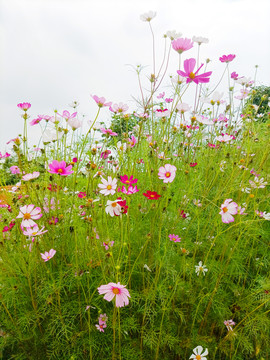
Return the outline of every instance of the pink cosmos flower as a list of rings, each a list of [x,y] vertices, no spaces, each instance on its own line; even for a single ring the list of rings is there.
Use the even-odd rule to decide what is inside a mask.
[[[130,147],[134,147],[137,142],[136,138],[132,135],[131,138],[128,138],[128,144]]]
[[[11,173],[14,174],[20,174],[21,173],[19,167],[17,166],[11,166],[10,169]]]
[[[120,188],[119,187],[118,192],[121,192],[128,195],[133,194],[140,191],[137,187],[137,185],[134,186],[134,188],[131,184],[128,188],[127,190],[123,185],[122,188]]]
[[[104,246],[106,251],[110,249],[109,248],[113,246],[114,242],[115,241],[108,241],[110,242],[106,241],[108,242],[104,242],[103,241],[102,246]]]
[[[83,126],[81,125],[83,124],[82,121],[78,120],[80,119],[74,118],[72,118],[67,121],[68,125],[72,128],[73,131]]]
[[[106,313],[102,314],[100,314],[99,319],[99,325],[100,323],[105,324],[108,320],[108,315],[107,317]]]
[[[170,241],[177,242],[181,242],[181,237],[180,239],[178,235],[171,234],[169,235]]]
[[[115,113],[124,113],[128,110],[129,106],[121,102],[118,104],[113,104],[110,108],[109,106],[109,110]]]
[[[87,192],[80,192],[76,195],[80,198],[85,198],[87,194],[85,193]]]
[[[229,62],[233,61],[236,56],[237,55],[231,54],[227,55],[224,55],[218,59],[222,62],[230,63]]]
[[[117,136],[118,134],[114,132],[110,129],[100,128],[102,129],[100,129],[103,134],[111,136]]]
[[[109,150],[104,150],[106,151],[102,152],[100,157],[104,159],[104,160],[108,158],[109,156],[110,153],[111,155],[111,151]]]
[[[95,101],[100,108],[104,107],[105,106],[111,106],[112,102],[110,102],[106,103],[106,99],[103,97],[99,97],[95,95],[92,96],[91,94],[91,96]]]
[[[136,183],[137,183],[138,179],[133,179],[133,175],[130,176],[130,178],[126,175],[122,176],[120,176],[120,181],[124,184],[130,185]]]
[[[233,135],[225,134],[220,134],[222,135],[218,136],[216,140],[220,142],[224,142],[222,143],[228,142],[232,140],[235,140],[235,137]]]
[[[108,176],[108,180],[105,180],[102,176],[101,178],[102,184],[98,184],[98,186],[101,190],[100,189],[100,193],[106,195],[104,196],[110,195],[114,195],[116,191],[117,183],[117,179],[112,179],[112,177],[110,176]]]
[[[173,49],[179,53],[180,55],[183,52],[188,50],[192,48],[193,47],[193,43],[191,39],[183,38],[179,38],[172,41],[172,45]]]
[[[77,112],[76,112],[72,114],[70,114],[70,112],[66,110],[64,110],[62,115],[58,113],[58,115],[65,119],[66,121],[70,121],[68,120],[75,118],[77,114]]]
[[[40,174],[39,172],[35,172],[27,174],[23,176],[22,175],[22,180],[27,181],[28,181],[38,178]]]
[[[231,78],[235,80],[238,80],[238,76],[239,76],[236,72],[232,72],[231,74]]]
[[[96,327],[100,332],[104,332],[104,328],[108,327],[107,326],[106,322],[102,323],[100,323],[95,325]]]
[[[229,320],[224,321],[224,325],[225,325],[228,331],[233,331],[232,326],[236,325],[235,324],[235,322],[231,319]]]
[[[162,99],[165,95],[165,92],[160,93],[157,97],[158,99]]]
[[[98,289],[99,294],[105,294],[104,299],[108,301],[112,301],[115,296],[116,302],[116,307],[122,307],[129,304],[129,300],[130,296],[129,291],[125,288],[126,286],[120,284],[120,282],[116,283],[111,282],[106,285],[101,285]]]
[[[48,252],[43,253],[45,254],[41,253],[40,254],[41,256],[45,263],[46,262],[49,260],[55,255],[56,251],[57,250],[52,249]]]
[[[17,218],[21,218],[23,219],[21,225],[21,226],[26,227],[26,228],[35,226],[37,224],[32,220],[37,220],[41,218],[42,217],[41,208],[37,207],[35,209],[35,205],[31,204],[32,205],[26,205],[20,208],[20,211],[18,216],[17,217]]]
[[[160,167],[159,170],[159,174],[158,172],[159,179],[162,179],[164,183],[170,183],[174,180],[176,173],[177,168],[174,166],[169,164],[165,164],[164,167]]]
[[[16,105],[18,106],[16,107],[18,107],[24,111],[27,111],[31,106],[31,104],[29,103],[20,103]]]
[[[67,162],[63,161],[58,162],[57,160],[53,160],[51,164],[49,164],[50,171],[49,169],[48,171],[49,173],[61,175],[62,176],[66,176],[71,174],[75,171],[70,170],[72,169],[72,165],[70,165],[66,167],[66,163]]]
[[[227,223],[234,222],[234,217],[231,215],[236,215],[238,212],[238,205],[234,202],[232,202],[232,199],[226,199],[224,203],[221,206],[221,210],[219,213],[222,217],[222,221],[223,223]]]
[[[210,80],[209,76],[213,73],[212,72],[208,72],[198,75],[197,74],[202,67],[203,65],[202,63],[195,73],[194,72],[193,73],[196,62],[197,61],[193,58],[189,58],[191,59],[186,59],[184,62],[184,66],[185,72],[178,70],[177,72],[179,75],[184,77],[187,78],[186,82],[188,83],[193,81],[194,82],[197,84],[200,83],[208,83]]]
[[[12,139],[7,142],[7,144],[11,144],[9,143],[14,142],[15,145],[20,145],[20,141],[21,142],[19,137],[15,137],[17,138]]]
[[[41,235],[47,232],[49,230],[44,230],[44,225],[40,230],[37,224],[36,224],[32,227],[28,227],[25,229],[21,225],[21,229],[22,229],[24,235],[31,237],[33,237]]]

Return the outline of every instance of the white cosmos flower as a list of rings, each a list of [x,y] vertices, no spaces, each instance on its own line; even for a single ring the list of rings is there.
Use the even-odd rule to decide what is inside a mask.
[[[121,214],[121,207],[116,200],[114,201],[112,201],[108,200],[107,203],[105,210],[106,213],[113,217],[113,216],[117,216]]]
[[[51,142],[52,141],[56,141],[57,139],[61,139],[61,138],[64,134],[64,132],[60,131],[58,131],[58,134],[56,130],[55,130],[50,130],[48,129],[44,131],[42,138],[43,143]]]
[[[176,31],[174,30],[170,31],[168,31],[166,32],[166,36],[167,36],[172,40],[179,38],[182,36],[182,33],[176,33]]]
[[[177,110],[182,114],[183,114],[187,111],[190,111],[191,109],[191,108],[188,104],[184,103],[178,103],[176,107]]]
[[[201,346],[199,346],[193,349],[194,355],[193,353],[190,357],[190,359],[201,360],[207,360],[206,356],[208,355],[208,351],[207,347],[203,353],[203,347]]]
[[[193,36],[192,41],[195,42],[196,42],[200,45],[203,43],[208,43],[209,41],[209,39],[208,38]]]
[[[117,179],[112,179],[112,177],[110,176],[108,176],[108,180],[105,180],[102,176],[101,179],[102,184],[98,184],[98,186],[101,190],[100,189],[100,193],[106,195],[104,196],[110,195],[114,195],[116,191],[117,183]]]
[[[156,12],[152,11],[148,11],[150,12],[145,13],[140,16],[140,19],[143,21],[149,22],[156,16]]]
[[[198,265],[195,265],[195,271],[198,276],[200,276],[198,275],[202,272],[204,276],[206,271],[207,272],[208,270],[205,265],[202,265],[202,261],[200,261]]]

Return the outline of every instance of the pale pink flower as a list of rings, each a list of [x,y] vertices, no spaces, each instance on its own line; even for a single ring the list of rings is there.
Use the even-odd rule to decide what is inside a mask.
[[[23,219],[21,225],[21,226],[26,227],[26,228],[35,226],[37,224],[32,220],[37,220],[41,218],[42,217],[41,208],[37,207],[35,209],[35,205],[31,204],[32,205],[26,205],[20,208],[20,211],[18,216],[17,217],[17,218],[21,218]]]
[[[49,169],[48,171],[49,173],[56,174],[63,176],[66,176],[71,174],[75,171],[70,170],[72,169],[72,165],[66,166],[66,165],[65,161],[61,161],[53,160],[51,164],[49,164],[50,171]]]
[[[189,359],[200,360],[207,360],[206,356],[208,355],[208,351],[207,347],[203,353],[203,347],[201,346],[199,346],[193,349],[194,354],[191,355]]]
[[[108,301],[112,301],[115,296],[116,300],[116,307],[122,307],[129,304],[129,300],[130,296],[129,292],[126,288],[126,286],[120,284],[120,282],[116,283],[111,282],[106,285],[101,285],[98,289],[99,294],[105,294],[104,299]]]
[[[67,121],[68,121],[76,117],[77,113],[78,112],[76,112],[72,114],[70,114],[70,112],[66,110],[64,110],[62,115],[58,113],[58,115],[65,119]]]
[[[71,118],[73,119],[69,119],[67,122],[70,127],[71,125],[71,127],[73,131],[81,127],[82,127],[82,121],[78,120],[80,119],[74,118],[75,119]]]
[[[17,166],[11,166],[10,169],[11,173],[14,174],[20,174],[21,173],[19,167]]]
[[[223,223],[227,223],[234,222],[234,219],[232,215],[236,215],[238,212],[238,205],[234,202],[232,202],[232,199],[226,199],[224,203],[221,206],[221,210],[219,213],[222,217],[222,221]]]
[[[118,203],[117,200],[113,201],[108,200],[107,203],[105,210],[106,213],[113,217],[114,216],[119,216],[121,213],[121,207]]]
[[[95,101],[100,108],[104,107],[105,106],[111,106],[112,102],[110,102],[106,103],[106,99],[104,97],[100,97],[100,99],[98,96],[94,95],[92,96],[91,94],[91,96]]]
[[[183,52],[188,50],[192,48],[193,47],[193,43],[191,39],[183,38],[179,38],[172,41],[172,45],[173,49],[179,53],[180,55]]]
[[[236,99],[241,100],[245,99],[248,95],[250,92],[250,90],[246,89],[240,89],[241,94],[237,96],[235,96]]]
[[[225,325],[228,331],[233,331],[232,325],[233,327],[235,324],[235,322],[231,319],[229,320],[224,321],[224,325]]]
[[[122,185],[122,188],[119,188],[118,191],[122,191],[121,192],[128,195],[133,194],[140,191],[137,187],[137,185],[134,186],[130,185],[127,190],[124,185],[123,187]]]
[[[109,248],[113,246],[114,242],[115,241],[105,241],[107,242],[103,242],[102,245],[103,246],[104,246],[106,251],[110,249]]]
[[[158,172],[159,179],[162,179],[164,183],[170,183],[174,180],[176,173],[177,168],[174,165],[166,164],[165,163],[164,167],[160,167],[159,170],[159,174]]]
[[[176,108],[181,114],[185,114],[184,113],[191,110],[191,108],[188,104],[184,103],[178,103],[176,107]]]
[[[117,179],[112,179],[112,177],[110,176],[108,176],[108,180],[105,180],[102,176],[101,179],[102,184],[98,184],[98,186],[101,190],[100,189],[100,193],[106,195],[104,196],[110,195],[114,195],[116,191],[117,183]]]
[[[191,82],[195,82],[196,84],[201,83],[208,83],[210,80],[210,78],[209,78],[212,73],[213,72],[208,72],[198,75],[197,75],[200,69],[202,68],[203,64],[197,69],[195,73],[194,72],[196,61],[194,58],[189,58],[191,59],[186,59],[184,62],[184,68],[185,72],[178,70],[177,73],[181,76],[185,77],[187,83]]]
[[[128,144],[130,147],[134,147],[137,142],[136,138],[132,135],[131,138],[128,139]]]
[[[162,99],[165,95],[165,92],[160,93],[157,97],[158,99]]]
[[[108,320],[108,315],[107,317],[106,313],[102,314],[100,314],[99,319],[99,324],[102,324],[100,323],[105,324]]]
[[[228,142],[235,139],[236,138],[232,135],[226,134],[220,134],[222,135],[218,136],[216,140],[220,142]]]
[[[32,227],[27,227],[25,230],[21,225],[21,228],[23,232],[24,235],[31,237],[33,237],[41,235],[47,232],[49,230],[44,230],[44,225],[40,230],[37,224],[36,224]]]
[[[41,256],[44,261],[45,262],[46,262],[52,258],[52,256],[53,258],[56,252],[56,250],[52,249],[48,252],[43,253],[45,254],[41,253],[40,254]]]
[[[224,55],[218,59],[222,62],[230,63],[229,62],[233,61],[236,56],[237,55],[231,54],[227,55]]]
[[[27,181],[28,181],[38,178],[40,174],[39,172],[35,172],[27,174],[23,176],[22,175],[22,180]]]
[[[124,113],[128,110],[129,106],[121,102],[118,104],[116,103],[112,105],[109,109],[111,111],[115,113]]]
[[[31,106],[31,104],[29,103],[20,103],[16,105],[18,106],[16,107],[18,107],[24,111],[27,111]]]
[[[254,181],[249,180],[249,182],[252,188],[265,188],[265,187],[267,184],[266,180],[264,183],[264,178],[259,179],[257,176],[255,176]]]

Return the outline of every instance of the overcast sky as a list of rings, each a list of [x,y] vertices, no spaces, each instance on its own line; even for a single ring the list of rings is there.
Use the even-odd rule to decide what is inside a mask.
[[[223,54],[236,54],[236,58],[231,65],[231,70],[248,77],[254,77],[255,64],[259,65],[257,79],[257,84],[270,85],[270,53],[269,42],[270,28],[269,24],[270,0],[264,0],[132,0],[0,0],[0,26],[1,58],[0,89],[0,151],[8,150],[7,141],[22,132],[23,124],[17,102],[30,102],[32,106],[29,112],[32,120],[39,114],[53,115],[53,110],[71,110],[67,105],[74,100],[80,101],[79,114],[85,114],[87,121],[95,116],[96,106],[90,95],[104,96],[108,101],[128,103],[131,111],[136,109],[131,96],[137,97],[139,93],[135,74],[128,65],[146,64],[145,75],[151,74],[151,36],[148,23],[140,21],[140,15],[150,10],[157,11],[157,16],[151,22],[156,36],[158,64],[162,57],[164,40],[162,36],[166,31],[174,29],[190,39],[193,35],[209,37],[209,44],[202,45],[201,60],[210,58],[209,70],[213,70],[213,81],[220,76],[224,68],[218,59]],[[177,52],[172,52],[168,74],[176,74],[178,58]],[[195,48],[184,54],[184,58],[197,57]],[[37,126],[31,128],[32,139],[40,133]],[[109,113],[104,109],[101,119],[105,120]]]

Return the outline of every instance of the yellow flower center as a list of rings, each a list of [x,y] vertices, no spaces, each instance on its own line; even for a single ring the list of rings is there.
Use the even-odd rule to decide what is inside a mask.
[[[111,184],[110,186],[109,184],[107,187],[108,190],[111,190],[112,188]]]
[[[128,180],[126,180],[126,184],[130,184],[130,181]]]
[[[225,207],[222,209],[224,213],[225,213],[229,210]]]
[[[25,221],[26,220],[31,219],[31,214],[29,213],[25,213],[24,216]]]
[[[192,72],[189,74],[189,77],[192,79],[194,79],[196,75]]]
[[[38,232],[33,232],[32,234],[34,237],[37,233]]]
[[[170,172],[166,172],[165,176],[167,177],[167,178],[171,176],[171,173]]]
[[[112,290],[115,295],[116,293],[116,295],[120,293],[120,290],[117,288],[113,288],[113,290]]]
[[[117,202],[113,202],[111,205],[112,207],[116,207],[117,206]]]
[[[201,360],[201,355],[196,355],[196,359],[195,357],[196,360]]]
[[[58,169],[57,171],[59,174],[63,173],[63,170],[62,169]]]

